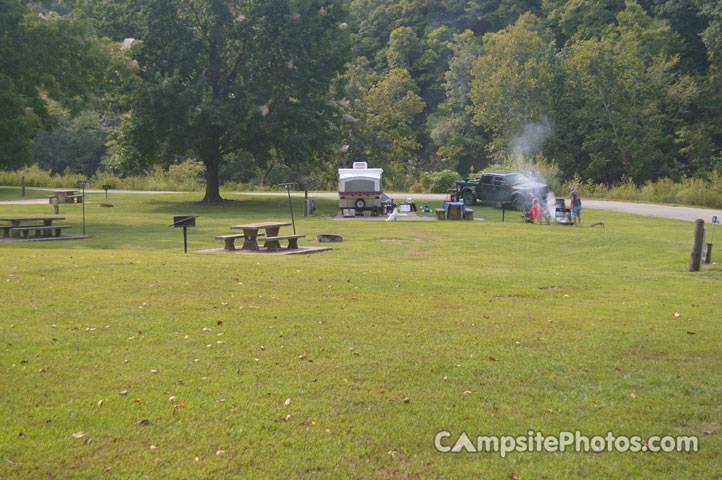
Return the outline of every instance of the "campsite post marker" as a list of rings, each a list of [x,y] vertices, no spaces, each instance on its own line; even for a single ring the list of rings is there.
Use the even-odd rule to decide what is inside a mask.
[[[85,197],[85,185],[90,182],[87,180],[81,180],[77,183],[80,183],[82,187],[82,194],[83,214],[83,234],[84,236],[86,232],[85,227],[85,202],[86,204]]]

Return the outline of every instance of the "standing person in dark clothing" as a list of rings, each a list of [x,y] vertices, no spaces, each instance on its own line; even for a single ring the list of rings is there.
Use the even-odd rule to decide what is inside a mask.
[[[571,218],[575,226],[577,225],[581,226],[581,201],[579,192],[571,186],[568,189],[570,194]]]

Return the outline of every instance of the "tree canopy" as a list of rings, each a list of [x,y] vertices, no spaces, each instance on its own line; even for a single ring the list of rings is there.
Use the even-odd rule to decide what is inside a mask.
[[[85,24],[42,9],[29,10],[25,2],[18,0],[0,0],[0,112],[0,167],[20,166],[30,160],[33,139],[43,128],[47,129],[53,127],[54,119],[48,107],[48,101],[52,99],[72,111],[77,111],[104,87],[109,56],[101,44],[91,37]]]
[[[97,149],[123,171],[136,173],[153,165],[169,165],[190,158],[202,161],[207,171],[206,201],[219,201],[218,186],[224,180],[268,182],[273,171],[297,177],[310,175],[333,182],[335,169],[360,159],[388,170],[387,179],[395,189],[409,188],[426,171],[453,169],[463,175],[492,165],[515,151],[517,138],[536,124],[546,133],[535,149],[568,178],[576,175],[597,182],[614,183],[624,178],[639,182],[663,177],[702,176],[722,171],[722,16],[718,1],[710,0],[171,0],[68,0],[59,5],[0,0],[1,45],[0,98],[5,114],[0,120],[3,167],[29,160],[33,137],[56,124],[53,118],[77,113],[95,95],[116,116],[109,129],[95,129],[93,143],[106,139],[106,149]],[[47,147],[51,137],[43,133],[36,148],[46,165],[63,165]],[[67,120],[59,135],[84,135]],[[58,101],[63,115],[51,115],[47,101]],[[114,94],[100,97],[96,92],[101,86]],[[110,59],[106,46],[115,46]]]
[[[138,65],[137,78],[131,101],[130,118],[124,125],[126,140],[135,153],[135,159],[149,165],[160,160],[170,163],[176,155],[196,155],[207,168],[206,202],[220,202],[218,171],[225,156],[249,151],[258,162],[267,162],[272,151],[289,163],[307,160],[325,149],[330,142],[326,132],[335,112],[328,101],[328,86],[347,58],[347,35],[341,23],[344,17],[343,4],[337,1],[301,0],[294,2],[275,0],[233,2],[222,0],[157,0],[142,2],[131,23],[140,36],[129,52]],[[108,13],[116,12],[118,5],[111,1],[105,4]],[[125,2],[126,8],[131,8],[133,2]]]

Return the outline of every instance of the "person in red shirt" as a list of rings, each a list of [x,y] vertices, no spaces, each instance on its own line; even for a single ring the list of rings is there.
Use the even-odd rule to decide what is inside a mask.
[[[538,198],[534,198],[532,202],[532,206],[530,210],[530,217],[532,221],[540,220],[539,221],[539,223],[541,223],[542,215],[542,209]]]

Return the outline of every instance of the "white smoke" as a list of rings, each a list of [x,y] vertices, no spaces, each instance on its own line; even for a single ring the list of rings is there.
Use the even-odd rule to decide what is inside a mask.
[[[543,116],[540,122],[531,123],[526,125],[520,135],[514,136],[511,140],[511,150],[515,159],[519,160],[525,158],[531,158],[540,152],[546,140],[553,135],[553,129],[547,117]]]
[[[546,197],[546,206],[548,211],[551,218],[554,219],[556,218],[556,198],[554,192],[550,191],[549,192]]]

